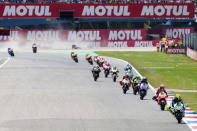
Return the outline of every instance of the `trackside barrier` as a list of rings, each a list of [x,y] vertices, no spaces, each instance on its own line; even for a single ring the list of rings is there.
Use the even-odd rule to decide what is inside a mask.
[[[196,61],[197,61],[197,51],[193,50],[189,48],[187,48],[187,56]]]

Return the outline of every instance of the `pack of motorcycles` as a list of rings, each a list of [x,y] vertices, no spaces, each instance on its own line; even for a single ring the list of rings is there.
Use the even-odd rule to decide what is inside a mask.
[[[147,90],[140,89],[141,78],[140,80],[138,76],[138,78],[134,79],[131,78],[131,82],[127,81],[126,79],[123,79],[123,81],[120,81],[120,85],[122,86],[123,93],[126,94],[126,93],[129,89],[130,85],[132,87],[133,91],[134,96],[135,95],[139,94],[141,100],[143,100],[147,93]],[[101,69],[102,67],[104,71],[104,76],[107,78],[111,72],[113,82],[116,82],[118,76],[118,72],[113,72],[109,71],[112,69],[108,68],[103,68],[103,62],[104,61],[99,61],[95,58],[91,57],[93,56],[86,55],[85,60],[91,65],[93,65],[93,60]],[[174,107],[167,107],[167,111],[168,110],[174,115],[178,122],[179,123],[181,123],[183,116],[184,118],[185,110],[185,106],[184,104],[179,102],[174,105]],[[161,92],[158,96],[157,98],[153,97],[154,99],[153,100],[157,101],[158,105],[159,105],[161,110],[164,111],[166,107],[167,103],[167,99],[168,97],[165,93]],[[95,82],[99,78],[99,74],[101,71],[99,68],[98,71],[96,71],[92,72],[94,80]],[[71,54],[72,59],[77,63],[78,63],[78,60],[75,60],[77,56],[72,56]],[[129,84],[131,83],[131,85]]]
[[[126,94],[126,93],[129,89],[129,87],[132,86],[133,92],[134,95],[138,94],[140,95],[140,99],[143,100],[147,93],[147,90],[140,90],[140,79],[134,79],[136,80],[131,79],[131,82],[128,81],[126,79],[122,79],[124,80],[120,82],[120,83],[122,87],[123,93]],[[172,107],[167,108],[175,117],[177,119],[178,123],[181,123],[183,116],[184,118],[185,110],[185,106],[184,104],[179,102],[174,105],[174,107],[170,106]],[[117,72],[113,72],[109,71],[112,69],[108,68],[104,68],[103,67],[103,62],[98,61],[95,59],[94,58],[94,62],[100,67],[103,68],[104,71],[104,74],[106,78],[108,77],[110,73],[112,74],[112,78],[113,82],[116,82],[118,75],[118,70]],[[158,97],[156,98],[153,97],[157,102],[160,107],[161,110],[164,111],[167,104],[167,100],[166,100],[168,96],[164,93],[160,93]],[[97,70],[99,71],[92,71],[93,77],[96,82],[99,77],[99,73],[101,72],[100,68]],[[87,62],[91,65],[93,65],[93,60],[92,56],[87,55],[85,58]],[[78,63],[78,58],[76,53],[71,52],[71,56],[72,60]],[[14,52],[12,48],[8,48],[8,54],[12,57],[16,56],[15,55]],[[37,53],[37,46],[33,45],[32,48],[33,53]],[[129,84],[131,83],[131,85]]]

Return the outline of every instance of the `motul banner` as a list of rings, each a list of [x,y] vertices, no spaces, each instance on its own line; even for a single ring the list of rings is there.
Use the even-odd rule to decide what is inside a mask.
[[[0,41],[3,42],[3,41],[7,42],[11,41],[18,42],[23,45],[27,43],[32,43],[36,42],[39,46],[39,44],[46,45],[51,49],[53,45],[57,47],[58,47],[61,42],[61,48],[62,47],[66,46],[66,44],[75,44],[81,47],[95,48],[96,47],[151,47],[156,46],[156,43],[160,42],[158,41],[150,41],[146,40],[147,30],[143,29],[98,29],[96,30],[82,30],[78,31],[72,30],[13,30],[10,32],[10,36],[0,36]]]
[[[194,32],[194,28],[192,27],[182,27],[178,28],[179,27],[175,28],[167,28],[163,30],[163,35],[167,38],[175,38],[173,39],[179,38],[183,38],[183,35],[193,33]]]
[[[167,54],[186,54],[186,48],[167,48],[166,51]]]
[[[182,37],[186,34],[189,34],[194,32],[194,28],[192,27],[177,27],[175,28],[154,28],[149,30],[148,33],[151,34],[159,34],[166,37],[167,38],[171,38],[175,39],[184,38]]]
[[[46,18],[58,18],[59,16],[59,12],[62,11],[73,11],[74,13],[74,17],[79,18],[194,18],[194,14],[195,8],[194,4],[190,3],[177,3],[172,4],[168,3],[148,4],[72,4],[58,3],[55,3],[51,4],[0,4],[0,17],[9,18],[29,18],[33,17]]]

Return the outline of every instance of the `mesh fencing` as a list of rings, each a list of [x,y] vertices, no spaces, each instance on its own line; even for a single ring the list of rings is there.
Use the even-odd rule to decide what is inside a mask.
[[[197,33],[192,33],[190,34],[184,35],[183,38],[183,43],[185,46],[197,51]]]

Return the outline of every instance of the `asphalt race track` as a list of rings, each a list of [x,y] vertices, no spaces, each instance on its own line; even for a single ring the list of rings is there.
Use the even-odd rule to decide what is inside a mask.
[[[178,124],[175,118],[167,111],[161,111],[158,105],[152,100],[153,92],[149,90],[148,94],[142,102],[138,96],[133,96],[131,89],[125,96],[123,93],[119,83],[113,83],[111,78],[104,78],[103,71],[97,82],[94,82],[91,72],[91,66],[85,61],[84,56],[80,57],[78,65],[71,60],[69,56],[62,53],[40,53],[36,54],[25,52],[15,53],[16,57],[10,59],[0,70],[0,131],[190,131],[186,124]],[[110,63],[119,67],[121,73],[123,73],[122,69],[124,65],[123,61],[118,61],[114,59],[110,59]],[[0,53],[0,59],[8,57],[7,53]]]

